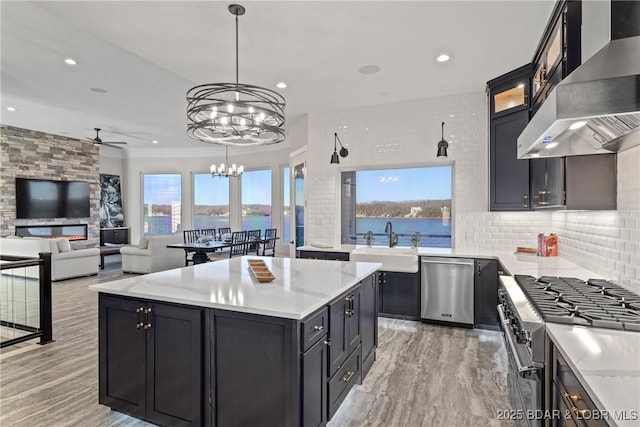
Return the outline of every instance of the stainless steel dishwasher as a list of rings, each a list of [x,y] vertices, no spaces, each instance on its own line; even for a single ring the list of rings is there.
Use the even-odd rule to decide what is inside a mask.
[[[473,325],[474,319],[474,260],[463,258],[429,257],[421,257],[421,264],[421,315],[422,319]]]

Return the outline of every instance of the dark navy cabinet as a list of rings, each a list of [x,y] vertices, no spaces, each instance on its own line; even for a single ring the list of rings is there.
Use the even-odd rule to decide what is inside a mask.
[[[203,388],[204,384],[203,351],[204,346],[203,327],[205,310],[201,309],[141,300],[137,300],[101,295],[99,302],[99,359],[99,402],[114,409],[159,425],[196,426],[204,424]]]
[[[529,95],[531,67],[527,65],[487,82],[487,92],[489,99],[489,130],[490,210],[499,211],[530,210],[529,192],[529,160],[523,160],[517,159],[517,139],[529,121]]]
[[[116,296],[101,293],[99,297],[99,402],[113,409],[162,426],[185,426],[214,425],[219,427],[264,425],[289,427],[326,425],[354,385],[363,380],[363,360],[373,363],[377,341],[376,277],[374,273],[310,315],[300,320]]]
[[[498,300],[498,261],[489,259],[476,259],[475,264],[474,287],[474,327],[499,330],[499,319],[497,310]]]
[[[409,273],[382,271],[379,274],[379,314],[383,316],[411,319],[416,320],[420,318],[420,282],[418,273]]]
[[[299,250],[298,258],[309,259],[335,260],[344,261],[349,261],[349,253],[347,252],[320,251],[306,250]]]

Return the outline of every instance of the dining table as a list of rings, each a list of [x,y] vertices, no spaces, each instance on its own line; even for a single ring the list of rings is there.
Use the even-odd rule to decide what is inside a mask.
[[[193,264],[199,264],[208,262],[209,260],[207,253],[214,252],[217,250],[228,248],[232,246],[231,240],[212,240],[208,242],[200,242],[178,243],[168,244],[167,248],[181,249],[190,252],[194,252],[193,259]],[[257,243],[263,244],[270,240],[277,240],[280,238],[271,239],[261,238]]]
[[[166,248],[171,248],[182,249],[189,252],[194,252],[193,259],[193,264],[199,264],[208,262],[209,260],[207,253],[216,251],[216,250],[228,248],[232,246],[231,240],[214,240],[207,242],[201,242],[179,243],[168,244]]]

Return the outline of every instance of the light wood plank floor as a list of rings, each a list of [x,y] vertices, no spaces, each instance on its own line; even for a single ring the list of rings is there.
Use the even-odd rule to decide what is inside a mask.
[[[506,396],[506,355],[499,333],[426,325],[416,322],[381,319],[377,360],[364,383],[355,387],[329,425],[333,427],[352,426],[495,426],[512,424],[496,420],[497,410],[510,408]],[[3,350],[0,354],[0,426],[149,426],[149,424],[116,412],[98,404],[97,389],[97,294],[86,289],[89,284],[122,278],[118,257],[108,257],[106,268],[97,276],[53,283],[53,297],[54,343],[48,345],[26,344]]]

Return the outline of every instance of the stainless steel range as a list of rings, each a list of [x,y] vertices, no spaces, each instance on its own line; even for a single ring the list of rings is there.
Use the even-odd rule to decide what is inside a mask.
[[[513,413],[508,417],[519,426],[542,426],[543,420],[535,420],[537,414],[544,410],[543,400],[545,352],[545,330],[543,321],[514,279],[509,276],[503,276],[498,291],[499,305],[497,307],[508,357],[507,381],[508,393]]]
[[[571,324],[603,328],[626,330],[640,332],[640,296],[606,280],[592,279],[585,281],[574,278],[550,277],[544,276],[537,279],[530,276],[521,276],[515,275],[515,279],[531,302],[546,322]]]
[[[544,276],[537,279],[531,276],[517,275],[513,277],[503,276],[498,292],[499,300],[498,310],[504,335],[509,361],[507,376],[510,400],[514,411],[516,424],[520,426],[540,426],[546,423],[543,395],[545,376],[545,322],[572,324],[590,327],[605,328],[640,332],[640,296],[606,280],[592,279],[586,281],[574,278]]]

